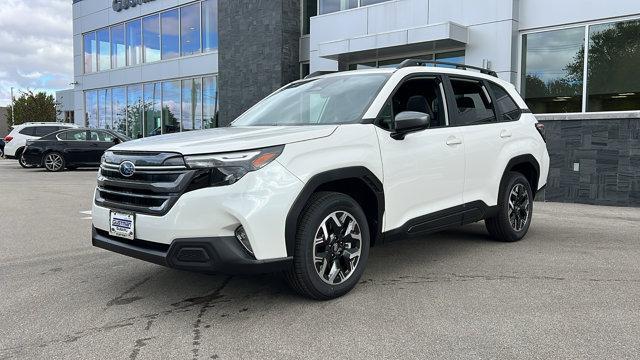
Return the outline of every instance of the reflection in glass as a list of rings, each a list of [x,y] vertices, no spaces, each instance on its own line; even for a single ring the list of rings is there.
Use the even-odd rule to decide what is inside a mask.
[[[126,127],[126,92],[124,87],[117,87],[112,89],[112,97],[113,119],[113,124],[112,129],[122,134],[127,134]]]
[[[318,11],[318,0],[305,0],[303,3],[303,25],[302,34],[305,35],[310,34],[310,18],[316,16]]]
[[[181,83],[178,79],[177,81],[162,82],[162,108],[163,130],[163,134],[178,132],[180,131],[180,121],[179,123],[181,103],[180,99],[181,93]]]
[[[159,15],[153,15],[151,16],[145,17],[142,21],[143,39],[144,61],[148,63],[160,60],[160,26]]]
[[[523,40],[523,85],[525,99],[531,110],[535,113],[549,113],[582,112],[582,106],[585,27],[579,27],[568,29],[549,31],[524,35]]]
[[[180,53],[179,46],[179,24],[178,9],[168,11],[161,13],[162,42],[161,44],[162,48],[162,59],[170,59],[178,57]]]
[[[98,127],[98,114],[97,93],[95,90],[85,91],[85,125],[94,128]]]
[[[390,0],[361,0],[361,6],[364,6],[376,4],[388,1]]]
[[[145,132],[145,136],[160,135],[162,127],[161,114],[161,83],[151,83],[149,84],[144,84],[143,88],[144,96],[144,112]]]
[[[325,14],[339,11],[358,7],[358,0],[320,0],[320,14]]]
[[[201,81],[199,77],[195,79],[182,80],[182,131],[202,129],[202,100]]]
[[[218,110],[217,103],[217,84],[216,77],[212,76],[203,78],[203,117],[204,123],[203,127],[206,129],[217,127],[217,114]]]
[[[122,24],[111,26],[111,48],[112,64],[113,68],[120,68],[126,66],[126,59],[125,36],[124,25]]]
[[[99,89],[98,92],[98,127],[101,128],[111,129],[113,125],[112,122],[111,96],[111,89]]]
[[[206,0],[202,2],[202,36],[203,50],[206,52],[218,49],[218,0]]]
[[[636,110],[640,109],[640,20],[629,21],[589,26],[589,35],[588,72],[587,92],[588,96],[587,111],[593,112],[602,111],[617,111]]]
[[[141,49],[142,45],[141,32],[141,22],[139,18],[130,22],[125,25],[126,36],[127,46],[126,44],[127,52],[127,63],[129,66],[136,65],[141,63],[142,50]]]
[[[96,57],[97,53],[96,34],[95,32],[90,32],[83,35],[84,60],[84,69],[85,73],[90,73],[96,71]]]
[[[142,86],[138,84],[139,85],[131,85],[127,87],[127,135],[133,139],[142,138],[143,136],[143,123],[142,121],[144,106],[142,95]]]
[[[200,12],[199,5],[198,3],[180,8],[181,42],[181,52],[183,56],[188,55],[195,54],[200,52]]]
[[[108,70],[111,68],[110,49],[110,39],[109,28],[105,28],[97,31],[97,38],[98,60],[98,71]]]
[[[460,64],[465,64],[465,53],[464,49],[459,51],[440,53],[436,54],[435,57],[436,61],[446,62]],[[454,66],[444,65],[436,65],[439,67],[449,67],[454,68]]]

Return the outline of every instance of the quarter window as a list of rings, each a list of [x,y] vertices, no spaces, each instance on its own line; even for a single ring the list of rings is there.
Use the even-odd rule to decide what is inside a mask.
[[[453,116],[452,123],[455,126],[472,125],[490,123],[496,122],[496,117],[493,105],[486,89],[480,81],[464,79],[452,79],[451,83],[453,90],[455,107],[457,108],[457,116]]]
[[[505,89],[498,85],[494,83],[489,83],[489,87],[492,89],[496,103],[497,107],[500,111],[502,115],[501,121],[517,121],[520,117],[522,112],[520,108],[510,96]]]

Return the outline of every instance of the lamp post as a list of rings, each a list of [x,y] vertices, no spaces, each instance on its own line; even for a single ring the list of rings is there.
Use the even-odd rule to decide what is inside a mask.
[[[12,126],[15,125],[15,103],[13,91],[14,87],[11,87],[11,102],[12,118],[11,120],[12,124],[11,124]]]

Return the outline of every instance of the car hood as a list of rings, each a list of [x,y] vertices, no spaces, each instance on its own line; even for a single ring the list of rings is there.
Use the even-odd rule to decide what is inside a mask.
[[[125,151],[176,152],[185,155],[238,151],[280,145],[325,137],[331,135],[338,125],[315,125],[313,126],[273,126],[227,127],[163,135],[134,140],[123,143],[111,148],[112,151]]]

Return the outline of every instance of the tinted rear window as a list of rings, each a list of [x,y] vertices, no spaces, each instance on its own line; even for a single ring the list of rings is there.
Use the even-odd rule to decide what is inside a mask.
[[[26,127],[19,131],[20,134],[30,136],[35,136],[35,127]]]
[[[52,133],[57,131],[61,128],[57,126],[38,126],[36,127],[35,128],[35,136],[39,136],[41,137]]]

